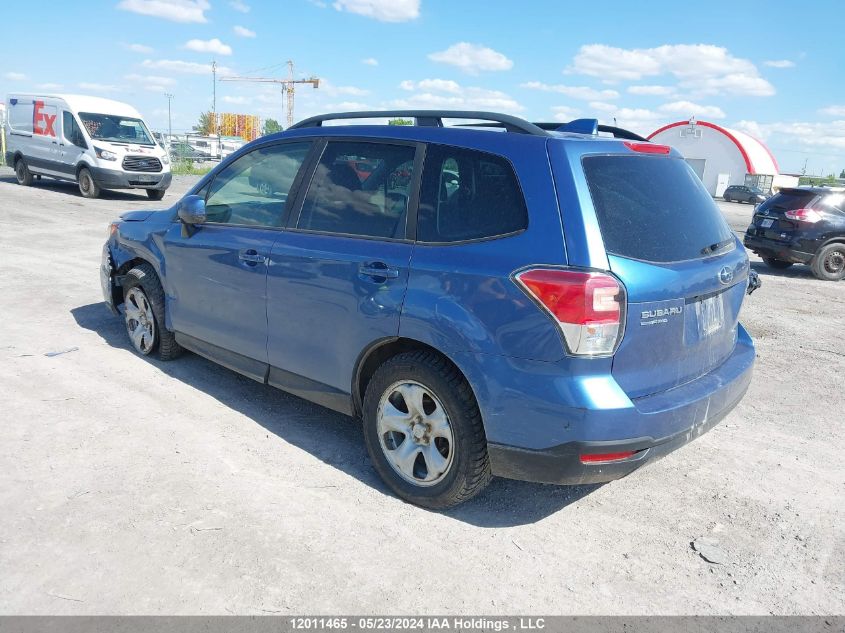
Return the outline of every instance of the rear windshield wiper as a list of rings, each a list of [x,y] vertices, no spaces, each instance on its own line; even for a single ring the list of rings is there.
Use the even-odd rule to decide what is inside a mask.
[[[733,238],[728,238],[723,241],[706,246],[701,249],[701,255],[708,255],[712,254],[733,243]]]

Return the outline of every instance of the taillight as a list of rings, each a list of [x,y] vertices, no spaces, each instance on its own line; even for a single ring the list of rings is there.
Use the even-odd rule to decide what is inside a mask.
[[[553,317],[563,333],[568,350],[572,354],[582,356],[602,356],[612,354],[622,337],[626,303],[624,287],[611,275],[599,272],[544,268],[524,270],[514,276],[519,285]]]
[[[818,212],[812,209],[800,208],[802,209],[787,210],[785,213],[785,217],[793,220],[811,223],[819,222],[822,218],[822,215]]]
[[[581,463],[588,464],[606,463],[626,460],[634,456],[639,451],[624,451],[620,452],[599,454],[581,454],[580,459]]]
[[[633,142],[627,141],[623,144],[633,151],[641,153],[656,154],[669,154],[671,150],[669,146],[651,143],[649,142]]]

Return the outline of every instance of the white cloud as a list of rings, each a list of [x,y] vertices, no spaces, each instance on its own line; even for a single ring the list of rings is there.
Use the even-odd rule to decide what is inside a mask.
[[[614,104],[599,102],[592,102],[588,105],[592,111],[591,116],[596,116],[596,110],[600,113],[598,117],[601,124],[614,125],[646,136],[671,119],[667,114],[643,108],[637,108],[619,107]]]
[[[791,68],[796,66],[795,62],[785,59],[780,60],[772,60],[764,61],[764,65],[770,67],[783,69],[784,68]]]
[[[234,33],[238,36],[248,38],[256,38],[256,32],[242,26],[237,25],[233,27]]]
[[[146,68],[190,74],[212,74],[212,69],[211,64],[196,63],[179,60],[154,60],[148,59],[143,61],[141,65]],[[219,75],[224,75],[231,74],[231,69],[219,65],[217,69]]]
[[[619,97],[618,91],[608,89],[600,90],[584,86],[551,85],[536,81],[533,81],[521,84],[522,88],[538,90],[548,92],[553,92],[563,94],[572,98],[589,101],[592,100],[600,100],[615,99]]]
[[[628,87],[627,92],[634,95],[657,96],[666,96],[671,94],[675,91],[672,87],[659,85],[636,85]]]
[[[361,15],[385,22],[403,22],[419,18],[420,0],[336,0],[332,6],[338,11],[344,11]]]
[[[221,100],[225,103],[239,105],[248,105],[252,103],[253,99],[248,97],[242,96],[223,96]]]
[[[130,74],[125,76],[125,79],[133,83],[140,83],[153,84],[159,86],[172,86],[176,84],[176,82],[173,78],[153,75]]]
[[[838,120],[830,122],[783,122],[761,123],[751,120],[742,120],[737,123],[735,127],[761,139],[776,138],[779,144],[794,151],[805,152],[812,158],[822,150],[828,149],[837,151],[840,159],[845,148],[845,120]]]
[[[461,92],[461,86],[456,82],[451,80],[435,79],[425,79],[415,83],[409,80],[401,81],[400,88],[409,91],[425,91],[444,92],[457,94]]]
[[[508,70],[513,67],[513,62],[503,54],[485,46],[463,42],[459,42],[442,51],[429,54],[428,58],[433,61],[452,65],[469,74],[476,74],[481,71],[501,71]]]
[[[27,77],[24,73],[14,72],[7,72],[3,75],[5,79],[12,81],[22,81],[27,79]]]
[[[819,110],[820,113],[825,115],[841,117],[845,117],[845,105],[833,105]]]
[[[243,13],[247,13],[251,10],[250,6],[240,0],[232,0],[229,2],[229,6],[236,11]]]
[[[360,62],[365,65],[372,66],[378,66],[379,64],[378,60],[375,58],[371,57],[360,60],[362,61]]]
[[[368,90],[352,86],[337,86],[327,79],[320,79],[320,93],[326,96],[333,97],[342,95],[355,96],[364,96],[370,93]]]
[[[578,109],[567,106],[556,106],[552,108],[555,121],[564,122],[568,122],[579,117],[581,113]]]
[[[772,96],[775,92],[774,87],[760,75],[756,66],[749,60],[736,57],[725,48],[706,44],[680,45],[667,45],[646,49],[625,49],[599,44],[590,44],[580,48],[571,65],[565,72],[598,77],[604,80],[615,81],[622,80],[637,81],[649,76],[671,75],[679,80],[679,87],[693,94],[725,94],[759,96]]]
[[[55,90],[59,90],[63,88],[63,84],[53,83],[43,83],[36,86],[39,90],[47,90],[51,91]]]
[[[80,89],[86,90],[94,92],[115,92],[121,89],[119,87],[114,85],[89,82],[82,82],[77,84]]]
[[[525,109],[518,102],[504,92],[476,87],[465,87],[455,84],[454,90],[441,90],[445,87],[453,88],[444,84],[454,83],[441,80],[425,80],[416,84],[412,82],[402,82],[400,86],[407,90],[411,90],[415,93],[403,99],[394,100],[390,103],[390,107],[401,108],[465,109],[511,112],[519,112]],[[427,82],[436,82],[429,85],[429,91],[419,87]],[[435,85],[440,86],[439,90],[434,88]]]
[[[125,47],[127,50],[138,53],[146,54],[150,54],[154,52],[154,49],[151,47],[146,45],[135,43],[130,44],[126,44]]]
[[[687,118],[694,116],[698,118],[715,118],[722,119],[726,116],[723,110],[715,106],[700,105],[689,101],[677,101],[664,104],[658,108],[661,112],[681,115]]]
[[[208,0],[122,0],[118,5],[119,9],[143,15],[156,17],[176,22],[189,23],[207,23],[205,12],[211,8]]]
[[[185,43],[184,48],[198,52],[209,53],[227,56],[232,54],[232,48],[217,38],[208,40],[192,39]]]

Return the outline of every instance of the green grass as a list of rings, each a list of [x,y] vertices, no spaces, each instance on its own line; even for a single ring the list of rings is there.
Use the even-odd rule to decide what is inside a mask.
[[[171,170],[174,175],[204,175],[211,171],[212,167],[196,167],[192,161],[174,161],[171,167]]]

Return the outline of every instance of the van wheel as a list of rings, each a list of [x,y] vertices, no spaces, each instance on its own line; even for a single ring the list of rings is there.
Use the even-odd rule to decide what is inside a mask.
[[[811,264],[812,271],[818,279],[830,281],[837,281],[845,278],[845,244],[841,243],[834,243],[826,246],[819,250]]]
[[[173,333],[165,329],[165,298],[163,288],[152,266],[145,263],[132,268],[125,276],[122,285],[124,293],[124,317],[128,335],[133,348],[140,354],[146,356],[157,350],[158,359],[166,361],[174,359],[182,354],[182,348],[176,341]]]
[[[78,175],[78,184],[80,192],[84,198],[98,198],[101,192],[101,190],[94,180],[90,172],[87,168],[82,168]]]
[[[793,266],[793,262],[790,262],[778,259],[772,258],[763,258],[763,260],[768,267],[775,269],[782,270],[787,269]]]
[[[364,435],[369,454],[376,470],[388,486],[402,499],[429,509],[443,509],[457,505],[479,494],[492,478],[486,440],[480,412],[470,386],[455,366],[442,356],[430,351],[417,351],[400,354],[385,362],[375,373],[367,386],[363,410]]]
[[[165,190],[161,189],[147,189],[146,192],[149,199],[154,200],[162,200],[165,194]]]
[[[31,186],[33,179],[33,175],[29,170],[23,158],[19,158],[15,164],[15,172],[18,183],[24,186]]]

